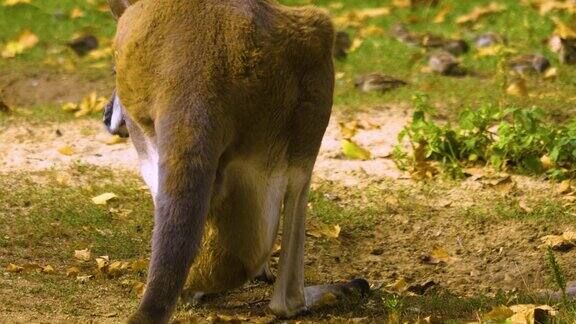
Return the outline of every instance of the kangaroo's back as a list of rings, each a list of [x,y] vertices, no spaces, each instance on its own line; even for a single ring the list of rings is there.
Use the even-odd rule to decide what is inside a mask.
[[[223,110],[233,124],[249,118],[254,121],[250,125],[259,126],[269,122],[270,114],[280,121],[290,117],[292,109],[298,105],[298,92],[302,91],[304,75],[331,61],[333,30],[329,18],[319,10],[310,8],[298,9],[287,8],[265,0],[237,0],[233,1],[211,0],[141,0],[129,8],[120,20],[116,42],[118,92],[130,116],[145,127],[163,109],[157,103],[170,100],[183,94],[199,96],[211,102],[210,109]],[[334,74],[328,68],[324,77],[329,88]]]

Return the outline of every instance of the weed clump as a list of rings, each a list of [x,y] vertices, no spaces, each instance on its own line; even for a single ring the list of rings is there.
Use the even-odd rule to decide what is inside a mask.
[[[547,115],[544,110],[534,107],[525,109],[518,107],[503,108],[487,105],[476,108],[467,108],[460,113],[456,124],[438,122],[433,119],[436,115],[436,110],[430,105],[426,96],[416,96],[412,120],[405,127],[398,137],[399,142],[394,151],[393,157],[399,169],[420,172],[423,167],[428,168],[431,161],[446,175],[452,178],[463,178],[464,168],[479,164],[490,165],[500,171],[512,171],[530,174],[545,174],[550,178],[557,180],[574,177],[576,173],[576,118],[561,124],[554,123],[546,119]],[[414,150],[410,155],[402,145],[407,140]]]

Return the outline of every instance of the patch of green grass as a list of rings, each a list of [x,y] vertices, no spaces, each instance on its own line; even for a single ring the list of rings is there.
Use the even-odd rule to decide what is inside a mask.
[[[67,55],[73,55],[72,51],[66,47],[66,43],[70,41],[76,34],[89,33],[98,36],[101,40],[108,39],[114,34],[115,24],[111,16],[106,12],[99,11],[96,5],[92,5],[85,1],[69,1],[43,0],[41,1],[33,1],[29,4],[20,4],[8,7],[0,5],[0,43],[5,43],[16,38],[23,29],[28,29],[39,37],[40,41],[38,45],[15,58],[0,60],[0,69],[31,69],[35,67],[46,67],[42,63],[47,57],[47,53],[56,52],[63,52]],[[76,8],[83,12],[85,16],[74,19],[70,17],[71,11]],[[106,1],[94,1],[101,4]]]
[[[0,212],[3,239],[0,244],[11,259],[31,262],[36,258],[65,262],[72,259],[74,250],[89,248],[97,255],[109,255],[115,259],[125,259],[143,257],[147,254],[153,218],[151,200],[147,192],[140,189],[142,183],[136,175],[122,174],[122,182],[112,181],[118,175],[107,170],[88,167],[77,167],[70,176],[63,172],[48,171],[38,174],[22,174],[17,180],[10,175],[0,175],[0,205],[4,211]],[[106,206],[95,205],[90,198],[106,192],[114,192],[119,198]],[[73,184],[77,181],[85,181],[85,184]],[[39,177],[46,183],[37,183]]]
[[[25,264],[33,262],[52,265],[57,272],[51,275],[26,270],[23,274],[8,274],[0,279],[0,288],[18,292],[13,299],[3,301],[0,311],[21,309],[26,302],[23,297],[33,294],[42,299],[30,309],[31,313],[50,318],[55,313],[78,317],[109,313],[111,301],[122,315],[135,307],[138,298],[120,284],[123,279],[145,280],[142,273],[128,274],[116,281],[98,276],[83,285],[63,275],[69,266],[79,266],[84,274],[94,270],[94,262],[79,265],[73,257],[74,250],[89,248],[93,256],[108,255],[114,260],[130,260],[139,259],[149,254],[149,243],[153,220],[151,200],[138,175],[79,164],[67,170],[58,170],[0,175],[0,267],[5,267],[8,263]],[[312,222],[319,220],[328,224],[341,224],[346,237],[339,244],[328,241],[318,241],[325,249],[362,240],[376,225],[387,224],[392,215],[400,215],[412,220],[454,217],[456,227],[463,215],[457,208],[430,209],[458,184],[450,182],[431,184],[401,184],[389,182],[368,186],[362,189],[344,188],[328,183],[322,183],[311,192],[309,213]],[[381,320],[395,316],[401,319],[412,320],[429,316],[442,320],[474,320],[477,313],[484,314],[496,305],[535,302],[530,296],[512,293],[461,298],[439,288],[420,296],[413,297],[393,295],[382,290],[376,290],[365,300],[356,300],[340,307],[327,309],[307,315],[315,319],[334,315],[346,318],[366,317]],[[500,220],[523,221],[557,225],[561,222],[569,222],[568,218],[558,218],[560,214],[567,216],[558,206],[544,200],[535,202],[534,215],[520,213],[513,198],[491,198],[488,204],[481,198],[477,198],[478,212],[482,211],[486,222],[496,222]],[[94,205],[90,198],[105,192],[114,192],[119,197],[105,206]]]
[[[390,15],[367,20],[362,26],[374,25],[382,29],[384,33],[366,38],[360,48],[345,59],[336,63],[336,69],[344,75],[337,83],[335,101],[337,108],[344,112],[354,112],[369,107],[409,101],[415,92],[423,92],[450,118],[454,117],[462,107],[476,104],[515,105],[526,107],[536,105],[550,111],[561,120],[571,114],[574,98],[572,91],[576,78],[576,68],[569,66],[559,66],[559,79],[552,82],[533,77],[528,80],[528,86],[532,96],[525,98],[512,97],[504,93],[506,76],[498,70],[506,58],[502,56],[478,57],[474,50],[462,57],[462,65],[474,73],[472,77],[456,78],[421,73],[426,54],[419,49],[399,42],[388,35],[387,31],[395,24],[404,23],[414,32],[430,32],[447,37],[460,37],[470,42],[475,35],[485,32],[497,32],[503,35],[518,54],[542,53],[549,58],[554,66],[559,65],[558,59],[549,50],[544,40],[549,37],[554,27],[552,16],[568,21],[566,14],[554,12],[545,16],[515,0],[502,0],[496,1],[508,7],[504,12],[487,16],[471,27],[456,24],[454,19],[470,12],[476,5],[486,5],[489,1],[468,1],[446,0],[438,7],[418,6],[411,8],[394,8]],[[40,44],[17,58],[0,61],[0,70],[48,69],[43,62],[46,58],[61,55],[72,59],[75,55],[64,45],[77,33],[91,33],[106,41],[112,38],[116,24],[109,14],[98,9],[105,1],[94,1],[96,5],[83,1],[70,1],[45,0],[9,7],[0,6],[0,45],[16,37],[23,28],[28,28],[40,37]],[[355,77],[368,72],[381,72],[405,79],[411,84],[407,87],[387,93],[360,94],[353,86]],[[377,0],[315,0],[284,0],[280,2],[289,5],[303,5],[314,4],[328,9],[333,16],[343,15],[352,10],[391,5]],[[444,6],[452,6],[451,10],[443,23],[434,23],[433,18]],[[90,61],[74,59],[78,72],[90,67]],[[84,17],[70,19],[70,11],[79,7],[84,13]],[[106,69],[88,69],[88,74],[108,73]],[[359,31],[355,28],[348,28],[348,32],[354,37]],[[334,3],[342,3],[341,8],[335,7]],[[52,68],[63,69],[57,66]]]
[[[74,113],[72,113],[63,111],[60,107],[48,105],[44,105],[40,106],[23,108],[17,108],[8,114],[0,113],[0,126],[6,126],[18,122],[26,122],[38,124],[46,124],[70,122],[79,119],[74,116]],[[92,114],[84,118],[101,118],[101,114]]]

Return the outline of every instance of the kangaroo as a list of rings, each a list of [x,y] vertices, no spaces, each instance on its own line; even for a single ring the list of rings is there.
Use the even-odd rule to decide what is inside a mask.
[[[360,278],[347,283],[304,287],[305,214],[312,171],[331,112],[334,83],[332,55],[334,29],[325,12],[312,8],[291,9],[269,0],[109,0],[111,11],[118,20],[117,32],[114,42],[114,57],[116,69],[116,92],[105,113],[105,123],[110,132],[124,134],[126,129],[139,156],[142,175],[152,194],[155,208],[152,250],[146,290],[138,309],[129,319],[128,323],[166,323],[170,318],[178,298],[184,287],[189,291],[201,293],[218,293],[235,288],[264,272],[276,239],[280,220],[283,214],[281,247],[278,274],[269,306],[270,311],[280,317],[292,317],[315,306],[327,292],[338,296],[355,291],[368,292],[368,283]]]

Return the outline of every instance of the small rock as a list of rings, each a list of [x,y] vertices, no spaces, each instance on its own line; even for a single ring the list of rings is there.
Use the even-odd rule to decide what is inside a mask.
[[[379,247],[378,248],[374,248],[370,253],[373,255],[378,255],[378,256],[383,254],[384,253],[384,249]]]
[[[363,92],[380,91],[384,92],[403,86],[407,84],[405,81],[392,77],[379,73],[370,73],[372,74],[363,75],[357,78],[355,82],[355,87]]]
[[[335,36],[334,54],[335,58],[339,59],[343,59],[347,56],[348,52],[352,44],[352,41],[348,33],[344,31],[338,31]]]
[[[462,70],[459,65],[459,63],[455,56],[448,52],[444,51],[440,51],[433,53],[429,56],[428,65],[431,70],[436,73],[444,75],[460,75],[464,74]]]
[[[419,37],[418,37],[411,33],[410,32],[405,25],[399,24],[393,26],[390,31],[390,35],[399,41],[407,44],[414,45],[419,44],[420,42]]]
[[[504,41],[502,36],[496,33],[486,33],[478,36],[474,39],[474,43],[477,48],[484,48],[494,46],[503,43]]]
[[[427,280],[426,282],[419,284],[415,284],[408,286],[407,291],[411,292],[418,295],[423,295],[429,289],[435,286],[437,284],[432,280]]]
[[[324,193],[324,198],[325,198],[330,201],[340,201],[341,199],[341,197],[335,194],[330,193],[326,193],[325,195]]]
[[[464,40],[458,39],[447,39],[437,35],[430,34],[426,34],[422,36],[420,44],[422,47],[430,49],[441,49],[450,53],[454,55],[460,55],[468,52],[469,48],[468,44]]]
[[[520,74],[535,73],[542,73],[546,71],[550,66],[550,61],[542,55],[534,54],[524,55],[517,56],[511,59],[508,64],[509,68],[515,72]]]
[[[554,53],[559,53],[560,49],[561,51],[562,43],[562,39],[561,37],[557,35],[553,35],[549,40],[548,43],[549,49]]]
[[[90,52],[98,48],[99,44],[98,40],[95,36],[91,35],[85,35],[70,41],[67,45],[74,50],[75,53],[79,56],[84,56]]]
[[[422,35],[420,39],[420,44],[422,47],[429,48],[439,48],[443,47],[447,40],[441,36],[432,34],[431,33],[427,33],[423,35]]]
[[[560,39],[560,46],[558,51],[559,61],[563,64],[575,64],[576,62],[576,39]]]
[[[442,47],[444,50],[452,54],[457,56],[460,55],[467,53],[469,51],[469,47],[468,43],[463,40],[455,39],[457,40],[449,40],[444,43]]]

